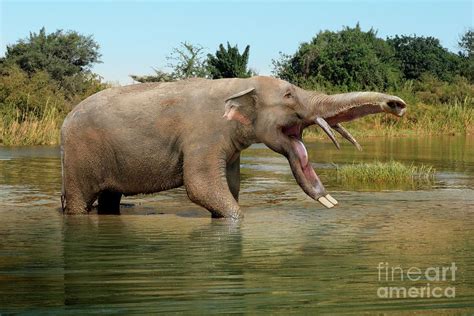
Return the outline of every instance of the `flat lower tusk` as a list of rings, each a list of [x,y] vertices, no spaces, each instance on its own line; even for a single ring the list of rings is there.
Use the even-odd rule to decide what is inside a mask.
[[[338,123],[335,125],[331,127],[353,144],[359,151],[362,151],[362,148],[355,138],[341,125]]]
[[[339,204],[337,203],[339,202],[335,199],[329,194],[328,193],[325,197],[328,201],[335,205]]]
[[[320,202],[323,205],[328,208],[331,208],[335,206],[325,198],[327,197],[321,197],[317,199],[319,203]]]
[[[319,117],[318,116],[315,120],[315,123],[319,125],[322,129],[329,137],[333,142],[338,149],[340,149],[340,146],[336,138],[329,125],[323,118]]]

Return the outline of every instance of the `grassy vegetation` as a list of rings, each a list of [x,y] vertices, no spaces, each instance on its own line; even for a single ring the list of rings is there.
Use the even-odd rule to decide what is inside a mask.
[[[355,137],[380,136],[395,136],[457,134],[474,134],[474,111],[473,100],[467,99],[463,102],[455,102],[451,105],[428,105],[423,103],[409,104],[409,109],[406,116],[400,119],[387,115],[381,115],[368,116],[359,120],[343,124]],[[44,105],[39,115],[32,112],[22,112],[17,109],[2,112],[0,119],[0,144],[7,145],[54,145],[59,143],[59,130],[66,113],[52,105]],[[328,137],[315,127],[309,127],[305,132],[305,138],[323,138]]]
[[[81,79],[82,91],[73,95],[68,95],[66,91],[44,71],[39,71],[31,75],[14,66],[2,69],[0,77],[0,145],[59,145],[60,128],[63,120],[72,107],[83,99],[107,86],[93,77]]]
[[[40,118],[30,114],[23,115],[21,118],[19,113],[8,116],[4,116],[0,121],[0,138],[2,141],[3,145],[55,145],[59,143],[60,135],[60,126],[64,117],[55,107],[49,107],[45,109]]]
[[[338,182],[353,187],[354,184],[375,188],[401,186],[415,187],[432,184],[434,180],[436,171],[433,167],[424,165],[414,166],[416,165],[408,165],[395,161],[385,162],[376,161],[369,163],[355,163],[337,168],[337,178]]]

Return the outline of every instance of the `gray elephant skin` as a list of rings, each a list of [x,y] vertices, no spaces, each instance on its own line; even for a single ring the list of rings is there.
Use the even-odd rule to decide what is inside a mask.
[[[259,76],[245,79],[221,79],[217,80],[195,79],[164,83],[146,83],[106,89],[88,98],[76,106],[65,119],[61,131],[62,178],[62,206],[65,214],[86,214],[91,211],[94,202],[98,199],[98,214],[119,213],[121,196],[160,192],[184,185],[190,199],[195,203],[209,210],[214,218],[240,218],[243,214],[238,204],[240,181],[240,152],[254,143],[263,143],[272,150],[287,157],[296,181],[307,195],[329,208],[337,204],[336,200],[328,194],[308,160],[306,149],[302,141],[302,129],[317,123],[339,147],[333,133],[334,129],[360,149],[359,143],[339,124],[370,114],[386,112],[402,117],[406,109],[406,102],[395,96],[373,92],[356,92],[330,95],[302,89],[285,81],[269,77]]]

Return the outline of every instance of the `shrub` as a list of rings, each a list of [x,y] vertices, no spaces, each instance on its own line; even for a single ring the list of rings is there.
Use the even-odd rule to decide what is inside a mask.
[[[7,145],[26,145],[57,144],[59,140],[59,131],[62,120],[75,104],[92,94],[103,89],[107,86],[99,81],[96,76],[88,75],[81,79],[81,85],[85,88],[81,94],[76,94],[71,97],[66,97],[64,90],[44,71],[37,71],[30,75],[14,64],[1,69],[0,78],[0,144]]]

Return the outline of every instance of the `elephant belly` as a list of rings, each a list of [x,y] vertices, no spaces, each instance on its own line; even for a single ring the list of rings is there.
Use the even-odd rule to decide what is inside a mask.
[[[126,195],[147,194],[168,190],[183,185],[182,163],[177,155],[168,155],[158,158],[144,155],[140,157],[129,157],[125,160],[118,163],[114,173],[109,176],[106,186],[116,191],[120,191]]]

